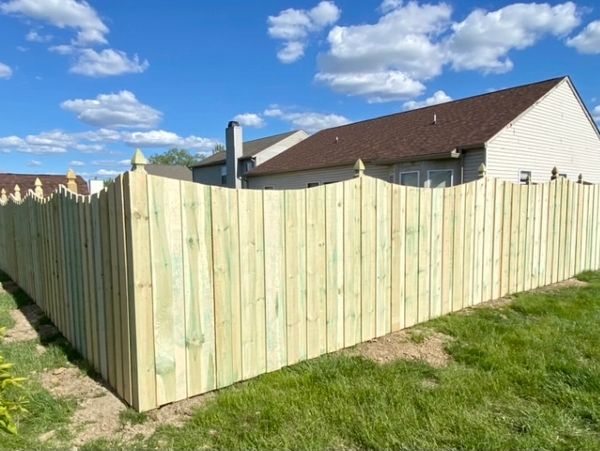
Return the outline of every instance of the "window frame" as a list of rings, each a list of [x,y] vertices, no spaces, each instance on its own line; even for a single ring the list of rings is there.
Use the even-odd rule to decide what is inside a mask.
[[[432,188],[431,187],[431,174],[437,172],[450,172],[450,185],[445,187],[450,187],[454,186],[454,169],[450,168],[446,169],[435,169],[427,170],[427,174],[426,187]]]
[[[222,165],[220,168],[221,186],[227,185],[227,167],[226,165]]]
[[[521,184],[526,184],[526,180],[528,179],[523,179],[522,174],[524,173],[528,173],[531,181],[532,175],[532,171],[530,170],[519,169],[518,178],[518,183]]]
[[[415,187],[419,187],[421,186],[420,175],[420,171],[418,170],[410,170],[412,171],[407,171],[399,172],[398,180],[398,184],[402,186]],[[412,185],[406,185],[402,183],[402,176],[406,174],[414,174],[416,173],[417,175],[417,184],[416,186]]]

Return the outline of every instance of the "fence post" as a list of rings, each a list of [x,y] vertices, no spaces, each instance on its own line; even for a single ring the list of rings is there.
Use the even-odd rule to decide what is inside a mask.
[[[38,176],[35,180],[34,185],[35,186],[34,191],[35,195],[43,199],[44,195],[41,181]]]
[[[6,193],[6,191],[3,187],[0,191],[0,203],[1,201],[4,205],[6,203],[8,199]]]
[[[132,167],[132,171],[134,171],[146,173],[145,167],[148,163],[147,159],[146,159],[141,150],[140,148],[136,149],[131,161]]]
[[[487,170],[486,165],[483,163],[482,162],[478,169],[478,173],[480,178],[482,178],[486,176]]]
[[[14,190],[13,199],[16,201],[21,201],[21,192],[20,188],[18,184],[16,184],[14,188]]]
[[[67,180],[67,189],[72,192],[77,193],[78,189],[76,181],[76,176],[73,170],[69,169],[66,176]]]
[[[552,168],[551,175],[551,180],[556,180],[558,176],[558,170],[556,166]]]
[[[577,183],[582,184],[583,184],[583,175],[580,173],[578,177]]]
[[[361,177],[364,175],[365,167],[365,166],[362,160],[359,158],[356,162],[354,166],[354,177]]]

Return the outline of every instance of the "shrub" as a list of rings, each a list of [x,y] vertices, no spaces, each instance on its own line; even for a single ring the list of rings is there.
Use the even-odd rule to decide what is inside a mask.
[[[14,434],[18,433],[13,418],[13,414],[19,412],[25,412],[24,406],[25,402],[23,398],[9,395],[9,391],[14,388],[21,389],[20,383],[25,379],[16,377],[11,373],[12,364],[4,362],[4,358],[0,354],[0,429]],[[6,328],[0,328],[0,341],[4,334]]]

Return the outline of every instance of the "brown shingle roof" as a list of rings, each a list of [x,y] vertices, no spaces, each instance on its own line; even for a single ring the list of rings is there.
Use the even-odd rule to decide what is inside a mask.
[[[35,190],[35,179],[39,178],[42,183],[42,188],[45,196],[50,195],[53,191],[57,190],[59,185],[67,185],[67,180],[66,175],[23,174],[0,173],[0,190],[5,189],[7,194],[13,194],[15,185],[18,184],[23,198],[27,193],[29,189]],[[84,195],[88,195],[89,191],[87,183],[81,176],[77,176],[76,181],[78,188],[78,193]]]
[[[242,158],[249,158],[281,141],[297,132],[297,130],[287,132],[258,139],[244,142],[243,145],[243,151]],[[190,167],[200,167],[224,164],[226,160],[226,151],[220,151],[203,159],[198,163]]]
[[[309,137],[249,172],[249,176],[322,168],[354,164],[359,158],[368,163],[390,163],[405,160],[426,158],[448,153],[455,149],[482,145],[543,96],[566,77],[562,77],[432,106],[323,130]],[[432,124],[435,113],[436,125]]]

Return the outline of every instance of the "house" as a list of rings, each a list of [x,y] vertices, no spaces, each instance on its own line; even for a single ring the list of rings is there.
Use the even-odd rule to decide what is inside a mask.
[[[242,127],[236,121],[231,121],[226,130],[226,150],[215,153],[192,166],[193,181],[205,184],[227,186],[237,188],[246,187],[245,176],[251,169],[258,167],[306,138],[308,134],[302,130],[298,130],[266,137],[250,141],[243,142],[242,135]]]
[[[66,175],[30,174],[22,174],[0,173],[0,193],[3,189],[6,196],[10,194],[14,196],[18,192],[17,197],[25,197],[29,190],[43,197],[47,196],[57,190],[60,184],[67,187],[72,191],[84,195],[89,195],[88,185],[85,180],[80,176],[76,175],[70,170]],[[18,186],[18,190],[14,189]]]
[[[184,165],[170,165],[152,164],[148,164],[144,166],[146,171],[148,174],[158,176],[180,180],[192,182],[193,181],[192,170]]]
[[[549,181],[553,167],[557,167],[560,174],[575,181],[581,173],[585,181],[600,183],[600,135],[596,125],[569,77],[562,77],[472,97],[323,130],[313,135],[247,173],[250,189],[279,189],[302,188],[353,178],[353,165],[360,158],[366,165],[365,174],[405,185],[432,187],[449,186],[477,179],[480,163],[485,163],[488,175],[516,182],[529,179],[533,182]]]

